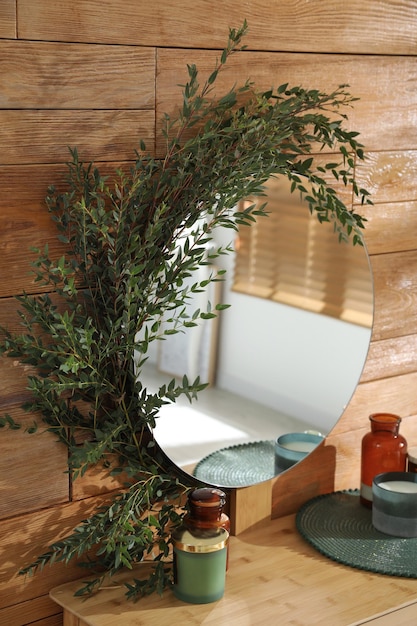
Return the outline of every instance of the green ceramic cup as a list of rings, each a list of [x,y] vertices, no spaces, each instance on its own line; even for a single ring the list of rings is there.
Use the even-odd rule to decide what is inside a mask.
[[[417,475],[409,472],[389,472],[379,474],[373,478],[372,493],[372,524],[378,530],[389,535],[399,537],[417,537]]]

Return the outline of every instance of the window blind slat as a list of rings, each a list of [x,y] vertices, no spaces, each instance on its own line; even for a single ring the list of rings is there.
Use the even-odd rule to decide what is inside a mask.
[[[273,178],[266,184],[266,197],[248,199],[250,203],[262,204],[267,200],[268,217],[260,217],[254,226],[241,226],[237,240],[233,289],[239,292],[276,301],[288,305],[320,313],[365,326],[372,325],[373,301],[369,265],[365,250],[361,247],[339,241],[332,224],[326,223],[320,224],[315,216],[310,215],[307,204],[289,191],[290,182],[283,178]]]

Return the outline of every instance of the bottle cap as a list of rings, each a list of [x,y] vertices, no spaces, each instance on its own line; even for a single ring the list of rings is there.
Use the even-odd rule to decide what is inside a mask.
[[[379,424],[384,424],[388,425],[400,423],[401,421],[401,417],[395,414],[389,413],[385,413],[379,412],[381,413],[374,413],[369,416],[370,422],[376,422]]]
[[[226,495],[221,489],[215,488],[210,488],[202,488],[194,489],[189,495],[189,502],[191,506],[201,507],[208,508],[221,508],[225,505],[226,501]]]

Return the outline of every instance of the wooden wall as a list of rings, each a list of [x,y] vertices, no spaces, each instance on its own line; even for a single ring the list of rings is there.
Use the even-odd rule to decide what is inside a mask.
[[[273,517],[291,512],[311,496],[328,490],[359,486],[359,441],[368,428],[368,415],[377,410],[391,411],[403,416],[402,432],[417,445],[417,186],[416,181],[417,129],[417,4],[403,0],[352,0],[341,4],[338,0],[224,0],[219,11],[210,0],[149,1],[141,0],[36,0],[2,0],[0,7],[0,216],[0,322],[16,326],[14,294],[36,290],[28,271],[29,247],[49,243],[56,248],[54,233],[42,204],[48,184],[61,179],[68,157],[67,146],[78,146],[83,159],[112,163],[131,159],[139,138],[144,139],[150,149],[163,152],[158,126],[162,113],[174,111],[187,62],[209,69],[218,50],[226,43],[228,26],[239,26],[245,17],[249,21],[248,50],[236,56],[222,82],[230,84],[250,76],[263,88],[287,82],[329,90],[345,82],[360,100],[350,114],[351,126],[360,131],[370,157],[357,176],[373,191],[375,206],[367,209],[366,241],[371,258],[375,289],[375,322],[369,355],[358,389],[326,444],[291,472],[271,482]],[[5,433],[0,433],[0,489],[0,624],[55,626],[62,623],[61,611],[46,596],[51,587],[81,575],[75,567],[53,566],[30,580],[17,576],[16,571],[84,518],[109,491],[118,487],[102,480],[99,469],[71,487],[66,474],[66,451],[46,434]],[[19,406],[25,395],[25,369],[9,359],[0,361],[0,410],[30,423],[30,416],[22,416]],[[265,499],[265,487],[250,491],[251,507],[271,511],[270,495]]]

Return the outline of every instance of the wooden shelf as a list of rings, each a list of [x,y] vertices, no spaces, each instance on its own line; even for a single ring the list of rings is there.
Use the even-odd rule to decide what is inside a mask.
[[[134,603],[125,599],[123,581],[133,578],[130,572],[113,579],[109,586],[87,599],[74,598],[74,592],[80,587],[80,583],[74,582],[52,589],[50,597],[64,609],[64,626],[131,626],[171,626],[175,624],[226,624],[230,626],[272,625],[281,624],[349,626],[370,623],[375,626],[407,625],[417,620],[417,580],[380,575],[353,569],[336,563],[321,555],[302,539],[295,527],[294,516],[261,523],[236,537],[231,537],[230,550],[230,562],[224,597],[218,602],[202,605],[186,604],[176,599],[170,590],[161,597],[154,595]]]

